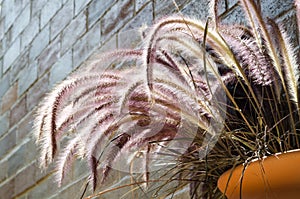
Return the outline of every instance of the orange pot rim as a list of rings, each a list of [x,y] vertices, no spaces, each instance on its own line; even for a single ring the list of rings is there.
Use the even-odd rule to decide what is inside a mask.
[[[241,195],[243,199],[254,198],[287,198],[287,195],[292,193],[297,195],[299,199],[300,191],[300,149],[293,150],[283,153],[278,153],[274,155],[265,157],[261,159],[256,159],[252,161],[247,165],[240,165],[227,171],[221,175],[218,181],[218,188],[230,199],[238,199]],[[292,194],[288,198],[293,198]]]

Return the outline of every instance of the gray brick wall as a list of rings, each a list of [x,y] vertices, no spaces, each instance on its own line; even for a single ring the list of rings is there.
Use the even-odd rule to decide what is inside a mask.
[[[163,16],[177,12],[172,0],[54,0],[0,0],[0,147],[0,198],[6,199],[15,198],[25,199],[58,198],[79,198],[84,183],[86,167],[79,162],[62,188],[58,188],[54,182],[54,178],[52,174],[53,167],[43,171],[38,168],[37,149],[30,134],[32,130],[32,121],[36,107],[43,96],[52,88],[54,84],[63,79],[97,52],[113,49],[117,47],[129,47],[136,41],[136,37],[129,37],[129,35],[144,24],[149,24]],[[288,31],[295,42],[298,44],[298,34],[295,27],[295,16],[292,0],[260,0],[264,14],[287,25]],[[220,0],[220,16],[225,23],[244,22],[240,8],[236,0]],[[176,0],[182,13],[190,16],[205,19],[207,12],[207,0]]]

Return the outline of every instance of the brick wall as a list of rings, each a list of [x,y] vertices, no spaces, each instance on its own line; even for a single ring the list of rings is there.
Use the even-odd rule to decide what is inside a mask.
[[[135,38],[129,37],[136,29],[145,24],[150,24],[155,20],[165,15],[177,12],[172,0],[50,0],[0,0],[0,118],[0,199],[16,198],[25,199],[38,198],[79,198],[84,183],[86,167],[79,162],[62,188],[58,188],[54,182],[52,171],[53,167],[43,172],[37,166],[37,148],[31,136],[32,126],[32,120],[36,106],[44,95],[56,83],[63,79],[76,68],[81,66],[90,56],[98,52],[116,48],[130,46]],[[295,15],[293,8],[292,0],[260,0],[264,14],[288,25],[288,30],[297,45],[298,38],[295,26]],[[220,0],[219,13],[225,23],[238,22],[243,23],[243,15],[236,0]],[[176,0],[183,14],[204,19],[207,15],[207,0]]]

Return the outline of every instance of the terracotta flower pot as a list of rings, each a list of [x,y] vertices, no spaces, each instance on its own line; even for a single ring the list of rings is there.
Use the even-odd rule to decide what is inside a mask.
[[[266,157],[260,160],[253,161],[245,168],[243,179],[242,176],[244,165],[240,165],[233,169],[227,171],[218,179],[218,188],[226,195],[228,199],[300,199],[300,150],[294,150],[288,152]]]

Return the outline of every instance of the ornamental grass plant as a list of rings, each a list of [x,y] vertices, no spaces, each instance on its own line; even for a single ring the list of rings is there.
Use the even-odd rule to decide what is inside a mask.
[[[226,198],[217,188],[217,181],[220,175],[229,169],[243,163],[247,163],[253,159],[300,148],[299,131],[300,112],[299,107],[299,72],[298,53],[283,25],[264,17],[255,0],[239,0],[249,25],[245,26],[236,24],[224,25],[220,23],[217,14],[217,0],[211,2],[211,16],[204,22],[181,15],[169,16],[161,19],[148,28],[142,39],[142,43],[135,49],[120,49],[102,54],[97,59],[80,69],[56,86],[45,98],[38,110],[35,122],[35,139],[40,148],[40,164],[44,169],[55,160],[57,181],[61,186],[75,159],[84,159],[89,166],[88,186],[95,190],[104,185],[112,170],[120,170],[128,173],[130,180],[128,184],[96,192],[88,198],[100,197],[108,191],[117,191],[126,187],[131,187],[129,192],[140,191],[145,198],[174,198],[179,191],[188,190],[189,198]],[[300,11],[298,5],[300,1],[296,0],[295,4],[298,20]],[[122,198],[130,198],[130,193]]]

